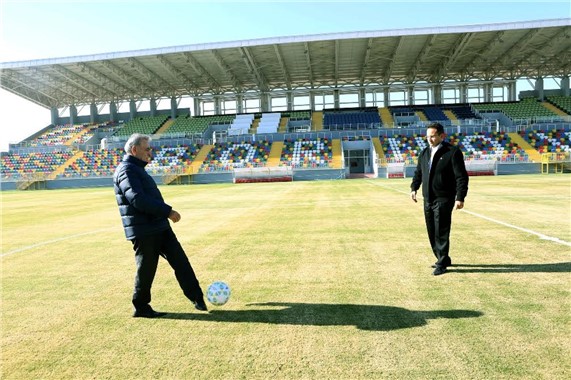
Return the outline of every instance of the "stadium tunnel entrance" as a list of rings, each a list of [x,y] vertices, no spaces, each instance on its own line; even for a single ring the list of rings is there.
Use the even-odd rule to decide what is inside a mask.
[[[374,147],[370,140],[362,140],[360,141],[343,141],[343,149],[346,172],[346,178],[353,178],[376,177],[377,170],[375,170],[373,157],[375,157]]]

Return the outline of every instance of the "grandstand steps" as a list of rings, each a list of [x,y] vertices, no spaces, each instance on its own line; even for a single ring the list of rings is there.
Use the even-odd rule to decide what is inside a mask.
[[[267,163],[268,168],[269,167],[275,167],[279,166],[280,161],[284,143],[283,141],[274,141],[271,146],[271,148]]]
[[[287,126],[289,119],[289,118],[284,116],[282,117],[281,117],[279,126],[278,131],[278,133],[286,133],[287,131]]]
[[[420,110],[416,110],[415,113],[419,118],[419,120],[424,121],[428,121],[428,118],[427,118],[425,113],[424,112]]]
[[[199,170],[207,156],[214,146],[215,145],[204,145],[200,150],[193,161],[188,167],[185,174],[194,174],[198,173]]]
[[[547,109],[552,112],[559,116],[570,116],[556,106],[548,102],[542,102],[541,104]]]
[[[252,123],[249,130],[249,133],[253,134],[256,133],[258,127],[261,119],[259,118],[255,118]]]
[[[394,120],[390,111],[387,107],[383,107],[379,108],[379,115],[381,119],[382,124],[391,126],[394,124]]]
[[[154,133],[160,135],[164,133],[175,123],[175,119],[169,119]]]
[[[343,161],[342,152],[342,144],[340,139],[333,139],[332,142],[332,156],[333,154],[332,160],[331,167],[335,169],[342,169],[344,165]]]
[[[444,110],[443,112],[451,121],[453,125],[458,125],[459,123],[458,119],[454,113],[450,110]]]
[[[75,162],[76,160],[84,155],[84,151],[77,151],[76,153],[65,162],[48,175],[46,179],[48,180],[52,180],[56,179],[58,175],[63,174],[66,168]]]
[[[535,149],[517,133],[515,132],[511,132],[507,134],[511,139],[511,141],[521,147],[528,155],[531,161],[536,162],[541,162],[541,156],[539,152]]]
[[[312,122],[312,131],[319,131],[323,130],[323,112],[321,111],[314,111],[311,118]]]
[[[375,151],[378,158],[378,163],[379,165],[386,164],[386,162],[385,153],[381,143],[379,137],[373,137],[372,140]]]
[[[79,139],[84,135],[91,131],[91,127],[87,128],[85,128],[73,136],[68,141],[64,143],[64,145],[69,146],[71,146],[73,142],[78,140]]]

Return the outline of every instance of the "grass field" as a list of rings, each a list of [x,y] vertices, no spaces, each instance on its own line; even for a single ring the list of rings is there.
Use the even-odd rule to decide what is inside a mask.
[[[184,218],[173,226],[204,288],[215,280],[225,280],[233,289],[232,299],[224,307],[210,307],[210,313],[196,312],[179,289],[171,269],[161,260],[153,289],[153,308],[170,313],[164,319],[132,319],[130,302],[134,272],[132,247],[124,238],[112,188],[2,193],[2,379],[511,379],[568,379],[571,373],[571,177],[567,175],[522,175],[493,177],[472,177],[465,210],[454,212],[451,242],[452,269],[444,276],[432,277],[430,265],[434,262],[426,236],[421,203],[415,204],[408,198],[409,179],[328,181],[231,185],[162,186],[166,199]]]

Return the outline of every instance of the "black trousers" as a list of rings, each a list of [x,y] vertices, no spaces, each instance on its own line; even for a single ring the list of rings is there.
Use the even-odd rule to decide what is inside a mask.
[[[165,258],[174,271],[177,280],[185,296],[192,301],[201,300],[204,295],[191,265],[182,247],[178,241],[172,229],[169,229],[159,233],[139,238],[132,240],[133,248],[135,252],[136,272],[132,303],[137,310],[144,310],[150,308],[151,296],[151,288],[156,273],[159,257]]]
[[[454,199],[437,198],[435,201],[425,201],[424,208],[425,221],[432,250],[437,260],[435,266],[444,267],[451,265],[451,260],[449,254],[450,243],[449,238],[450,234],[452,213],[455,203]]]

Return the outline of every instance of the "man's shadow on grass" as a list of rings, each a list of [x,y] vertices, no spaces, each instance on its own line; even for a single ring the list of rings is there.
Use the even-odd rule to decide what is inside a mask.
[[[536,273],[567,273],[571,272],[571,262],[563,262],[559,263],[539,264],[455,264],[448,268],[449,272],[464,273],[515,273],[519,272]]]
[[[221,308],[211,309],[210,313],[169,313],[161,318],[172,319],[182,319],[234,323],[260,323],[292,325],[333,326],[354,326],[359,329],[364,330],[386,331],[423,326],[431,319],[448,319],[471,318],[482,316],[483,312],[467,310],[414,311],[399,307],[370,305],[341,304],[288,303],[276,302],[247,304],[256,309],[236,310],[225,310]]]

